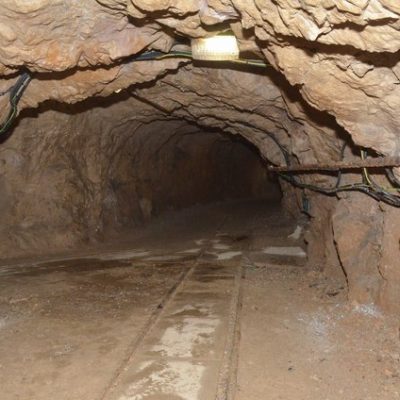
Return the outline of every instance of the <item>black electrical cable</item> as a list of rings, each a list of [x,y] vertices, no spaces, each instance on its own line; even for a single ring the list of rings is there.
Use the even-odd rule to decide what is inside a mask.
[[[358,183],[340,186],[340,182],[343,174],[339,172],[336,185],[332,187],[322,187],[320,186],[302,183],[298,178],[288,173],[279,172],[278,176],[288,182],[297,187],[310,190],[328,195],[334,195],[340,192],[349,191],[358,191],[368,195],[378,201],[381,201],[396,207],[400,207],[400,197],[392,194],[383,188],[371,182],[373,184],[362,183]],[[285,147],[281,145],[277,138],[273,134],[269,133],[269,137],[275,142],[282,153],[284,157],[286,165],[290,167],[290,158],[289,153]],[[343,157],[345,148],[345,144],[342,148],[341,153],[342,159]],[[369,181],[371,181],[369,177]]]
[[[344,142],[341,149],[340,154],[340,160],[343,161],[344,157],[344,153],[348,143]],[[339,170],[338,172],[337,181],[335,186],[336,188],[340,187],[340,185],[342,177],[342,170]]]
[[[159,60],[167,58],[180,58],[178,57],[187,58],[192,58],[192,53],[189,51],[176,51],[172,50],[171,52],[165,53],[158,51],[148,51],[143,53],[136,56],[134,56],[133,61],[144,61]]]
[[[10,109],[5,121],[0,127],[0,135],[5,134],[12,124],[16,117],[18,112],[17,107],[20,100],[24,92],[32,78],[28,72],[24,72],[18,79],[16,83],[2,94],[10,93],[9,96]]]
[[[337,181],[334,187],[329,188],[317,186],[313,185],[305,184],[299,181],[298,178],[288,174],[281,172],[277,174],[283,179],[299,187],[316,191],[322,192],[326,194],[333,194],[340,190],[341,172],[339,172],[338,176]],[[289,154],[287,150],[272,133],[268,133],[269,136],[275,143],[281,151],[284,157],[285,162],[287,166],[291,166],[291,162]],[[341,150],[341,157],[343,158],[344,151],[346,146],[344,145]]]
[[[0,125],[0,135],[5,134],[15,119],[18,113],[17,106],[25,90],[32,78],[28,72],[24,72],[13,86],[1,93],[0,96],[10,93],[9,98],[10,110],[4,123]],[[168,58],[184,58],[193,59],[191,51],[185,51],[173,50],[167,53],[151,50],[138,55],[133,58],[133,61],[143,61],[160,60]],[[240,59],[236,60],[231,60],[228,62],[266,67],[269,65],[260,60],[247,60]]]
[[[400,180],[398,180],[394,174],[393,170],[390,168],[386,168],[385,171],[389,181],[395,186],[398,186],[396,187],[400,188]]]
[[[193,60],[192,52],[187,50],[172,50],[167,53],[162,52],[153,50],[151,50],[138,55],[133,57],[133,61],[143,61],[160,60],[168,58],[187,58]],[[225,60],[221,60],[228,63],[237,64],[260,67],[267,67],[271,65],[261,60],[251,59],[244,59],[238,58],[240,59]]]
[[[378,195],[384,201],[390,204],[395,205],[400,207],[400,196],[391,193],[388,191],[392,190],[396,192],[400,192],[400,188],[396,187],[389,188],[385,188],[376,183],[370,176],[367,168],[363,168],[363,177],[368,184]],[[391,173],[388,177],[389,180],[392,184],[392,179],[395,183],[397,180],[394,175],[393,170],[389,169]],[[362,159],[366,159],[367,155],[366,151],[362,149],[361,154]]]
[[[18,113],[18,104],[25,90],[30,82],[32,78],[28,72],[23,72],[19,77],[16,83],[12,86],[0,94],[2,96],[10,92],[9,99],[10,109],[4,123],[0,125],[0,135],[4,135],[8,130],[15,119]],[[173,57],[192,58],[191,52],[177,51],[172,51],[169,53],[164,53],[157,51],[150,51],[141,54],[135,57],[134,60],[135,61],[159,60]]]

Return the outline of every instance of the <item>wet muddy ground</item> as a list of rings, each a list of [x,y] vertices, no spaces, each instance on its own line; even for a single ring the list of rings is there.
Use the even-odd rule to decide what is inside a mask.
[[[281,213],[277,207],[258,203],[231,203],[193,209],[159,219],[143,230],[105,248],[45,259],[25,260],[0,266],[0,365],[1,399],[79,400],[173,400],[234,399],[238,400],[293,399],[395,399],[400,397],[399,320],[395,317],[384,316],[376,309],[346,303],[346,286],[307,267],[300,227]]]

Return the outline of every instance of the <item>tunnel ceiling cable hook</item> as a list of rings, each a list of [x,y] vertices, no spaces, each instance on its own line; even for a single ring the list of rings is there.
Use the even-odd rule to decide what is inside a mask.
[[[32,78],[29,72],[23,72],[19,77],[16,83],[2,94],[10,93],[9,98],[10,110],[6,118],[6,120],[0,127],[0,135],[5,134],[15,119],[18,113],[18,109],[17,107],[20,100],[25,90],[29,84]]]

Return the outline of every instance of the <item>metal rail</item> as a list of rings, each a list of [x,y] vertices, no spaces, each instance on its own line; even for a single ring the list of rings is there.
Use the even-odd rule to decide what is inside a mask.
[[[271,166],[267,169],[272,172],[291,172],[324,171],[336,171],[348,169],[349,170],[354,169],[373,168],[396,167],[400,166],[400,157],[381,157],[379,158],[371,158],[354,162],[348,162],[344,161],[338,162],[334,164],[316,164],[285,166]]]

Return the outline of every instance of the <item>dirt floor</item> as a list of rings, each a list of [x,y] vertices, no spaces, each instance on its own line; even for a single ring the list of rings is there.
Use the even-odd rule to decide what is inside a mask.
[[[238,400],[313,399],[317,400],[356,399],[395,399],[400,397],[400,358],[399,318],[382,315],[379,309],[347,303],[345,283],[329,280],[321,273],[307,267],[300,226],[282,214],[278,206],[259,202],[235,202],[194,208],[160,218],[139,232],[104,248],[46,259],[24,260],[0,266],[0,399],[65,400],[196,400],[221,399]]]

